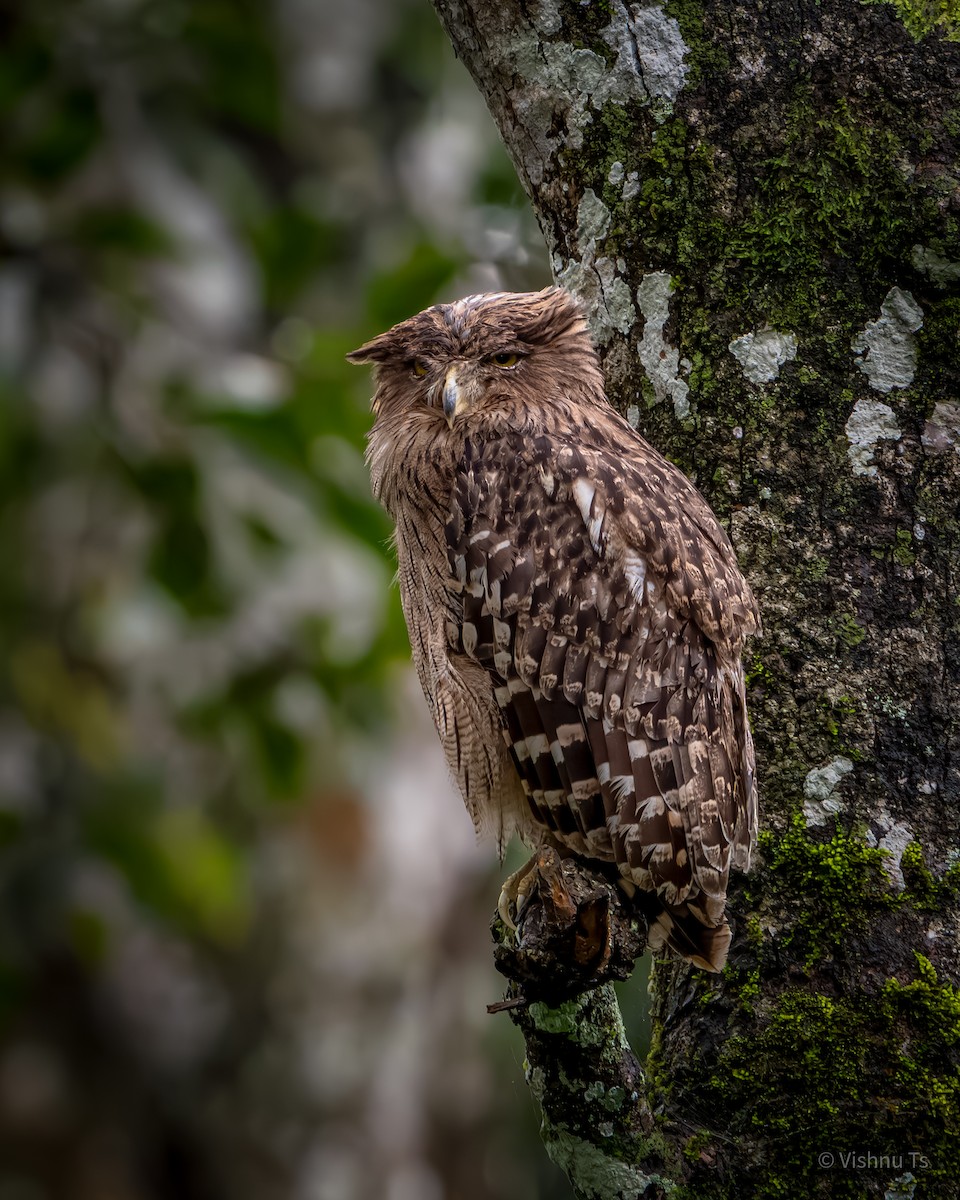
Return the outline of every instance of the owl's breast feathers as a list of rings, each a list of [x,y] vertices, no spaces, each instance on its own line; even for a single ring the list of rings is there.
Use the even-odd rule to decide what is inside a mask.
[[[451,660],[480,665],[490,680],[506,743],[526,794],[535,827],[579,853],[616,862],[622,874],[665,905],[650,941],[666,942],[702,966],[719,968],[731,937],[723,915],[730,866],[747,869],[756,831],[753,749],[745,709],[741,643],[760,626],[757,608],[724,531],[690,482],[613,414],[572,436],[553,433],[466,441],[456,475],[446,536],[455,601],[446,631]]]

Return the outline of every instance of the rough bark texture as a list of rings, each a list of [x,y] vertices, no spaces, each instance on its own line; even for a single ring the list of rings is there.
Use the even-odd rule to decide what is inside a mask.
[[[662,962],[653,975],[657,1039],[637,1101],[604,1122],[580,1122],[575,1136],[591,1146],[591,1171],[570,1172],[579,1196],[633,1196],[672,1180],[675,1196],[960,1196],[960,915],[960,354],[960,48],[946,6],[788,0],[742,5],[691,0],[627,7],[618,0],[435,0],[453,44],[483,91],[542,224],[558,279],[587,301],[614,403],[693,478],[726,522],[763,608],[765,635],[748,666],[761,781],[761,850],[757,867],[732,900],[737,932],[729,966],[720,978]],[[617,1041],[610,991],[561,1009],[574,1026],[548,1053]],[[573,1108],[546,1121],[557,1158],[557,1130],[577,1118]],[[596,1081],[586,1058],[570,1064],[566,1080]],[[545,1024],[521,1006],[514,1010],[529,1036]],[[602,1164],[638,1171],[647,1182],[602,1173]]]

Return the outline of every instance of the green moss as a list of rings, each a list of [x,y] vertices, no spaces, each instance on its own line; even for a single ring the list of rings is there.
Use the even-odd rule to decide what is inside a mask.
[[[874,1176],[885,1181],[911,1168],[930,1196],[947,1194],[941,1188],[960,1171],[960,1074],[957,1069],[960,1044],[960,993],[948,984],[941,984],[930,962],[917,955],[917,978],[908,982],[889,978],[878,993],[838,998],[802,988],[786,990],[746,1033],[728,1041],[700,1099],[708,1109],[712,1105],[734,1114],[728,1138],[756,1147],[754,1162],[737,1164],[736,1193],[709,1184],[696,1192],[701,1198],[748,1194],[756,1200],[828,1193],[834,1197],[862,1197],[869,1173],[842,1169],[842,1157],[853,1154],[889,1155],[891,1168]],[[743,1190],[741,1170],[744,1166],[757,1185]]]
[[[789,922],[783,935],[785,944],[796,944],[809,966],[838,951],[851,931],[865,927],[870,916],[880,910],[894,907],[898,902],[896,894],[891,892],[883,868],[885,851],[867,845],[857,833],[838,828],[826,841],[807,828],[803,816],[797,814],[783,837],[778,839],[771,833],[761,833],[760,840],[770,878],[768,894],[773,907],[787,910]]]
[[[900,858],[900,869],[904,874],[904,886],[916,905],[923,908],[936,907],[937,883],[924,859],[923,848],[918,841],[912,841],[905,849]]]
[[[754,954],[747,966],[734,967],[728,964],[724,970],[724,980],[733,985],[732,989],[740,1006],[750,1012],[761,995],[761,965],[765,937],[762,925],[755,913],[748,916],[747,929],[747,937]],[[714,999],[716,993],[707,989],[703,994],[705,998]]]
[[[718,167],[713,147],[694,135],[679,115],[665,120],[645,149],[639,149],[632,113],[610,104],[585,133],[588,161],[620,161],[639,171],[641,186],[623,219],[621,253],[642,244],[646,261],[668,260],[681,280],[706,277],[711,291],[746,314],[755,313],[785,327],[819,325],[825,306],[846,314],[850,304],[849,282],[865,293],[886,284],[891,266],[907,259],[924,226],[910,179],[900,166],[908,151],[895,132],[897,121],[866,114],[843,99],[825,115],[808,82],[799,82],[778,118],[785,130],[779,152],[752,160],[757,186],[741,220],[732,222],[721,200],[728,178]],[[686,4],[677,12],[685,36],[694,27],[690,69],[708,61],[711,50]],[[746,162],[760,149],[749,142],[738,149]],[[848,328],[841,335],[849,343]]]
[[[767,98],[755,125],[740,126],[733,139],[736,176],[728,153],[719,154],[710,120],[687,117],[683,102],[665,118],[639,102],[609,103],[592,112],[580,146],[563,151],[567,171],[576,171],[606,203],[612,218],[603,253],[649,269],[668,269],[674,282],[669,338],[690,364],[686,377],[694,402],[750,434],[767,429],[789,379],[772,386],[746,389],[727,348],[733,335],[766,323],[801,333],[802,359],[789,369],[805,386],[796,421],[846,470],[842,429],[856,397],[842,394],[851,368],[850,342],[920,243],[949,259],[953,221],[934,175],[919,177],[906,168],[922,154],[917,123],[892,97],[855,94],[824,108],[824,94],[799,72],[793,85]],[[692,419],[684,437],[639,370],[630,382],[631,402],[650,407],[645,425],[652,436],[671,440],[671,454],[686,467],[693,467],[722,507],[732,502],[728,482],[737,479],[736,503],[749,505],[766,482],[749,454],[738,467],[718,452],[706,464],[691,447],[699,430]],[[945,299],[931,304],[918,338],[938,342],[934,356],[921,344],[922,375],[906,402],[920,408],[934,392],[952,394],[960,382],[947,364],[955,360],[949,341],[960,325]],[[716,30],[704,24],[702,6],[694,0],[668,0],[664,10],[678,21],[688,49],[685,95],[730,70]],[[841,646],[857,647],[865,636],[852,615],[838,629]],[[622,185],[608,180],[614,162],[638,179],[635,192],[624,201]],[[594,4],[596,51],[609,60],[610,46],[599,36],[608,19]],[[934,153],[953,114],[923,130]],[[897,543],[895,563],[906,568],[915,548]],[[822,583],[829,567],[814,561],[809,582]],[[852,491],[837,507],[854,505]]]
[[[688,1139],[683,1148],[684,1157],[689,1161],[693,1163],[697,1162],[700,1158],[701,1154],[709,1145],[711,1141],[711,1135],[709,1131],[705,1130],[700,1130]]]
[[[686,88],[691,90],[699,87],[703,79],[727,74],[731,68],[731,60],[728,46],[724,45],[720,39],[712,39],[704,25],[703,4],[698,0],[667,0],[663,7],[666,14],[677,20],[684,42],[691,49],[686,58],[688,73],[685,83]]]
[[[903,256],[916,232],[915,199],[897,162],[905,152],[892,128],[879,121],[864,121],[863,114],[841,100],[830,114],[823,115],[805,84],[798,86],[786,115],[787,132],[781,152],[763,161],[759,188],[753,203],[726,251],[747,263],[756,271],[756,284],[772,292],[790,283],[801,288],[786,300],[783,317],[794,324],[806,324],[819,313],[830,294],[827,285],[830,263],[846,259],[863,285],[878,277],[893,255]]]
[[[960,863],[954,862],[938,880],[927,866],[923,850],[919,843],[911,841],[903,851],[900,865],[904,879],[903,902],[922,912],[934,913],[942,911],[945,906],[955,903],[960,893]]]
[[[903,567],[912,566],[916,561],[916,555],[913,549],[913,537],[910,530],[897,530],[895,543],[892,553],[893,561]]]
[[[894,9],[908,31],[914,39],[919,40],[935,31],[941,34],[948,40],[956,41],[960,39],[960,3],[956,0],[862,0],[864,4],[873,5],[886,2]]]
[[[960,390],[960,370],[958,366],[956,348],[960,341],[960,298],[952,297],[933,300],[925,304],[924,323],[918,334],[918,352],[922,361],[928,365],[931,375],[927,392],[929,409],[921,415],[928,417],[935,401]],[[960,228],[956,234],[960,241]],[[943,256],[950,258],[949,252]]]
[[[913,1117],[929,1124],[942,1123],[942,1127],[960,1131],[960,1071],[946,1072],[952,1060],[955,1064],[960,1046],[960,990],[947,983],[940,983],[933,965],[919,952],[916,956],[918,977],[905,985],[895,978],[888,981],[883,990],[883,1013],[902,1035],[892,1072],[894,1087],[902,1093]]]
[[[779,1093],[793,1101],[776,1111],[761,1114],[757,1109],[750,1115],[751,1124],[766,1126],[775,1137],[795,1134],[798,1122],[807,1127],[830,1127],[840,1108],[841,1098],[852,1089],[863,1072],[862,1049],[855,1034],[858,1021],[846,1003],[822,995],[796,990],[783,994],[765,1021],[757,1047],[759,1054],[744,1056],[740,1039],[732,1040],[724,1065],[732,1083],[749,1090],[754,1086],[759,1058],[768,1056],[782,1065],[778,1068],[766,1067],[766,1072],[782,1072]],[[793,1077],[802,1064],[802,1083]]]
[[[866,631],[850,613],[841,613],[835,620],[835,625],[840,639],[848,646],[852,648],[858,646],[866,636]]]
[[[716,390],[717,382],[713,367],[709,359],[701,351],[694,351],[690,357],[691,365],[688,381],[691,392],[697,399],[698,403],[706,399]]]
[[[544,1033],[563,1034],[572,1037],[578,1034],[580,1013],[583,1006],[580,997],[553,1008],[549,1007],[546,1003],[538,1001],[529,1005],[529,1015],[537,1029]]]
[[[822,557],[817,557],[812,560],[807,568],[807,577],[814,582],[820,582],[825,578],[829,564],[829,559]]]
[[[724,971],[723,990],[740,1000],[736,1031],[697,1085],[697,1105],[724,1113],[723,1141],[730,1146],[751,1147],[750,1159],[733,1162],[728,1183],[720,1173],[696,1176],[696,1188],[682,1194],[702,1200],[766,1200],[823,1194],[853,1200],[866,1196],[868,1178],[883,1184],[910,1169],[920,1182],[917,1198],[947,1195],[960,1169],[960,990],[938,979],[931,962],[917,954],[915,977],[857,982],[837,994],[833,967],[785,990],[776,950],[757,912],[747,917],[746,947]],[[884,852],[867,846],[857,832],[836,829],[831,836],[808,830],[798,815],[783,836],[761,834],[765,878],[755,879],[781,928],[781,943],[793,943],[809,969],[841,951],[845,940],[882,912],[908,906],[934,912],[956,902],[960,886],[960,863],[935,879],[917,843],[907,847],[901,863],[907,885],[903,893],[892,891],[883,872]],[[880,1169],[842,1168],[843,1156],[870,1154],[888,1163]],[[714,1142],[708,1127],[689,1147],[688,1159],[696,1164],[701,1149]],[[823,1166],[823,1155],[833,1155],[832,1168]],[[814,981],[831,980],[826,990]]]
[[[855,700],[847,696],[824,696],[820,702],[823,726],[830,737],[839,743],[833,748],[856,761],[860,756],[860,752],[855,747],[848,745],[846,739],[854,736],[853,723],[859,715],[860,708]]]

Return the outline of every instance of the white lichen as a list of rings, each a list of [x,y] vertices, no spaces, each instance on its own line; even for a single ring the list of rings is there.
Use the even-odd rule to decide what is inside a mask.
[[[866,840],[867,844],[885,851],[882,867],[890,882],[898,890],[904,890],[905,882],[901,865],[903,853],[908,845],[917,839],[909,826],[893,817],[883,807],[872,822],[873,828],[867,831]]]
[[[766,53],[760,48],[745,48],[738,49],[737,60],[739,67],[734,77],[739,80],[754,80],[765,74],[767,62]]]
[[[854,769],[852,761],[844,757],[837,757],[824,766],[810,771],[804,781],[804,816],[808,827],[824,825],[830,817],[834,816],[843,810],[843,801],[837,793],[842,779]]]
[[[683,86],[689,69],[683,59],[689,50],[683,40],[677,20],[668,16],[659,4],[648,7],[631,6],[629,12],[624,4],[617,2],[611,6],[613,21],[599,34],[618,56],[597,92],[595,100],[599,105],[612,98],[621,104],[625,94],[642,101],[664,100],[672,105]]]
[[[929,248],[917,244],[912,247],[912,264],[917,270],[926,275],[937,288],[945,289],[960,280],[960,262],[951,261]]]
[[[868,322],[865,328],[851,343],[859,369],[868,377],[871,387],[882,392],[909,386],[915,376],[917,355],[915,333],[923,325],[923,312],[910,293],[894,286],[887,294],[881,306],[881,314],[877,321]]]
[[[624,334],[628,333],[636,320],[636,311],[628,284],[617,272],[616,266],[611,259],[604,258],[597,261],[596,270],[601,282],[607,319],[612,328]]]
[[[610,4],[611,23],[599,34],[616,56],[608,63],[606,56],[554,39],[562,24],[555,0],[534,7],[529,19],[518,24],[507,37],[499,36],[488,44],[491,69],[507,78],[522,78],[528,86],[512,91],[510,98],[516,119],[528,134],[523,166],[533,186],[541,184],[560,148],[579,149],[583,143],[583,129],[593,121],[593,113],[609,102],[622,105],[630,99],[651,108],[658,122],[667,118],[689,70],[684,60],[688,51],[675,18],[667,16],[660,4],[629,7],[620,0]]]
[[[753,383],[765,383],[776,379],[783,364],[796,358],[797,350],[797,338],[793,332],[781,333],[769,327],[765,327],[755,333],[749,332],[733,340],[728,348],[740,364],[745,378]]]
[[[656,1174],[649,1175],[613,1156],[606,1154],[596,1146],[580,1138],[563,1126],[550,1126],[545,1144],[549,1157],[573,1182],[578,1195],[591,1200],[606,1200],[613,1197],[638,1197],[656,1191],[670,1195],[676,1184]]]
[[[565,263],[559,256],[554,256],[554,268],[558,282],[581,300],[587,312],[592,334],[599,345],[606,345],[615,332],[628,333],[637,318],[629,286],[621,276],[626,267],[622,259],[617,261],[598,253],[598,246],[610,231],[611,213],[593,190],[587,188],[579,203],[576,241],[578,256]]]
[[[672,401],[677,418],[681,420],[690,415],[689,386],[679,376],[680,363],[678,351],[666,342],[663,330],[669,315],[669,298],[672,292],[670,276],[665,272],[654,272],[644,276],[637,292],[637,304],[645,319],[644,327],[638,353],[646,374],[652,385],[658,402],[667,399]]]
[[[510,96],[517,119],[528,135],[524,145],[523,166],[533,186],[541,185],[545,173],[563,143],[573,149],[582,144],[582,125],[590,98],[608,69],[604,59],[591,51],[578,49],[566,43],[553,43],[546,39],[550,30],[523,23],[508,37],[491,47],[493,56],[499,63],[492,62],[491,67],[513,76],[528,80],[532,87],[517,90]],[[555,132],[557,116],[566,124],[566,132]]]
[[[857,401],[844,429],[849,443],[847,452],[854,474],[869,477],[877,476],[877,469],[873,456],[880,440],[899,440],[901,433],[893,410],[886,404],[877,400],[863,398]]]
[[[595,246],[596,241],[605,237],[609,230],[611,222],[611,215],[608,209],[591,188],[587,188],[584,192],[578,207],[577,237],[581,253],[585,253],[591,243]]]
[[[557,0],[540,0],[538,7],[538,14],[537,23],[538,27],[544,34],[551,35],[556,33],[560,30],[562,21]]]
[[[888,1184],[884,1193],[884,1200],[914,1200],[917,1183],[915,1176],[908,1171],[894,1179]],[[917,1160],[921,1156],[917,1155]]]
[[[689,71],[684,59],[688,51],[675,18],[667,16],[660,4],[628,7],[622,0],[612,0],[609,24],[599,35],[615,54],[612,62],[592,51],[553,40],[561,25],[557,0],[545,0],[507,37],[490,46],[498,72],[525,80],[528,85],[511,94],[515,116],[528,135],[523,165],[532,186],[540,186],[561,148],[578,149],[583,145],[583,131],[593,120],[593,114],[609,102],[622,105],[629,99],[651,107],[657,121],[667,117]],[[576,243],[568,257],[553,256],[556,279],[584,302],[596,342],[604,347],[616,333],[628,333],[638,317],[631,292],[623,277],[626,268],[602,252],[611,223],[610,211],[593,189],[587,188],[579,201]],[[624,200],[640,190],[637,172],[626,174],[623,162],[614,162],[607,177],[614,186],[622,184]],[[678,411],[688,412],[685,383],[672,390]]]

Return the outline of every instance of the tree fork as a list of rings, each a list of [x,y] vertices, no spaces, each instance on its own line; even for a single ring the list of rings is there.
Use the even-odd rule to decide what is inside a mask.
[[[960,43],[948,4],[771,1],[766,3],[560,4],[553,0],[434,0],[453,45],[483,92],[541,223],[557,280],[584,299],[604,364],[609,395],[654,444],[690,473],[727,526],[760,601],[766,632],[748,664],[760,780],[762,837],[757,867],[731,900],[736,932],[729,965],[720,978],[661,961],[653,974],[655,1046],[635,1103],[602,1160],[556,1151],[581,1196],[622,1197],[673,1186],[699,1197],[960,1195],[960,866]],[[588,1047],[592,1024],[615,1029],[609,984],[587,997],[513,1009],[534,1056],[549,1057],[535,1019],[574,1028],[554,1036]],[[560,1077],[533,1072],[551,1134],[563,1126]],[[602,1121],[586,1100],[576,1139],[599,1147]],[[612,1159],[633,1176],[603,1170]]]

